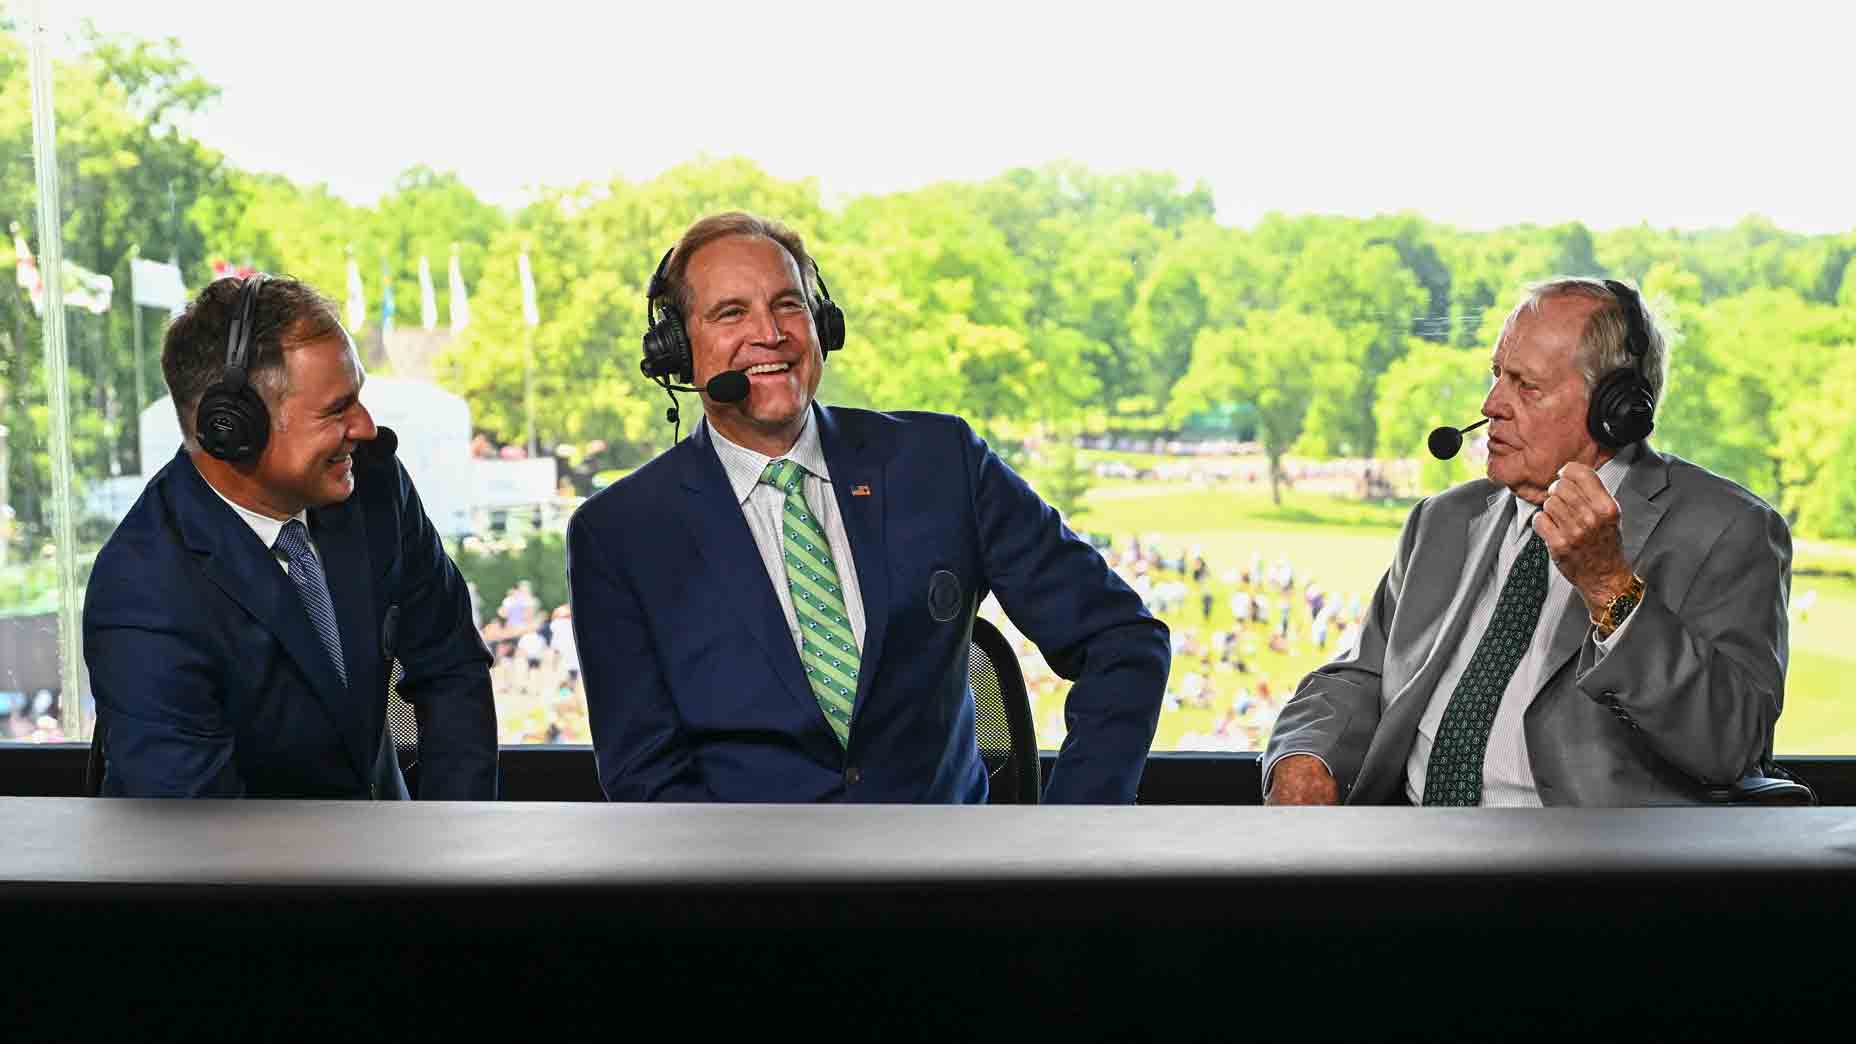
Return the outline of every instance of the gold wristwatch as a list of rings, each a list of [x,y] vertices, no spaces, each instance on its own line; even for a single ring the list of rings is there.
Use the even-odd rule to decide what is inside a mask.
[[[1633,574],[1626,590],[1611,599],[1601,614],[1592,620],[1600,639],[1609,638],[1624,622],[1641,601],[1646,587],[1644,580]]]

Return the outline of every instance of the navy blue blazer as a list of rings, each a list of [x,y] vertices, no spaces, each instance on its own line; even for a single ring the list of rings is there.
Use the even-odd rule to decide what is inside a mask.
[[[867,621],[848,751],[839,745],[807,684],[793,637],[704,422],[682,442],[583,504],[568,528],[569,581],[601,786],[611,800],[984,802],[988,784],[976,743],[967,669],[973,613],[989,591],[1060,675],[1075,681],[1065,709],[1069,728],[1044,798],[1052,802],[1131,803],[1155,732],[1170,660],[1168,632],[1091,546],[1079,537],[956,416],[922,413],[880,413],[814,405],[820,440],[851,548]],[[931,576],[951,573],[958,589],[941,580],[939,614],[928,607]]]
[[[497,788],[497,748],[488,654],[471,618],[465,582],[445,552],[398,457],[392,433],[383,427],[375,444],[360,444],[354,456],[356,490],[344,503],[307,512],[338,619],[348,683],[343,685],[287,575],[246,522],[209,487],[183,449],[155,476],[100,552],[89,579],[83,616],[85,657],[107,745],[103,793],[113,796],[359,798],[408,796],[384,721],[389,669],[396,654],[405,670],[397,691],[414,706],[419,728],[419,798],[494,799]]]

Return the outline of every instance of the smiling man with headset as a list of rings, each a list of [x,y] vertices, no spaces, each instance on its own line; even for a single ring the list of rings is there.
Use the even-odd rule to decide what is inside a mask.
[[[1620,282],[1566,277],[1532,287],[1505,323],[1492,358],[1493,383],[1481,411],[1489,424],[1488,476],[1425,499],[1412,511],[1354,649],[1307,675],[1277,720],[1262,764],[1267,800],[1272,804],[1627,805],[1693,802],[1766,767],[1782,702],[1788,648],[1789,532],[1783,518],[1745,488],[1647,445],[1666,369],[1665,337],[1633,288]],[[1461,435],[1443,428],[1431,436],[1434,454],[1454,455]]]
[[[419,798],[490,799],[497,795],[497,751],[487,652],[473,625],[465,585],[423,510],[388,429],[377,428],[359,396],[366,375],[329,302],[301,281],[257,275],[211,283],[168,328],[161,360],[185,444],[153,478],[97,557],[85,594],[84,648],[105,748],[104,795],[141,797],[407,798],[386,716],[389,674],[396,659],[405,671],[396,689],[414,708],[419,726]]]
[[[965,662],[975,609],[990,592],[1061,675],[1075,680],[1066,704],[1068,733],[1044,795],[1047,802],[1132,802],[1156,725],[1170,659],[1166,628],[1146,612],[1139,598],[959,417],[926,413],[878,413],[814,403],[826,354],[843,347],[846,324],[798,235],[776,222],[731,212],[697,221],[660,263],[649,287],[642,371],[669,389],[678,380],[702,396],[704,417],[688,437],[582,506],[569,524],[568,547],[574,618],[601,785],[612,800],[980,802],[988,795]]]

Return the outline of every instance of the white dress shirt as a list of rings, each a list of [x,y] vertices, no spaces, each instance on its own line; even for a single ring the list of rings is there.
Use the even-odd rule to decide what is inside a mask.
[[[287,575],[289,571],[287,556],[275,546],[282,529],[288,520],[278,520],[252,511],[230,500],[208,481],[207,485],[249,526]],[[319,564],[321,560],[319,550],[312,533],[306,541]],[[295,514],[292,518],[303,523],[308,534],[306,509]]]
[[[781,457],[770,457],[732,443],[705,421],[712,443],[744,515],[784,615],[796,650],[801,644],[800,629],[789,588],[784,559],[783,515],[786,493],[759,481],[767,466],[778,459],[792,460],[806,471],[801,492],[825,532],[858,650],[864,649],[865,617],[855,565],[818,436],[814,414],[808,409],[805,424],[793,448]]]
[[[1543,681],[1542,672],[1563,615],[1542,611],[1530,645],[1510,679],[1492,724],[1484,759],[1482,806],[1542,807],[1527,751],[1523,717]],[[1406,766],[1406,796],[1413,805],[1421,804],[1433,742],[1452,695],[1492,619],[1501,590],[1518,555],[1533,534],[1532,519],[1539,509],[1509,492],[1501,509],[1509,520],[1499,548],[1496,570],[1477,600],[1458,647],[1440,678],[1419,724]],[[1549,562],[1546,607],[1568,591],[1572,592],[1563,612],[1586,614],[1585,602],[1555,565]],[[1614,497],[1639,449],[1633,445],[1600,467],[1597,473],[1606,491]],[[1630,618],[1605,640],[1597,640],[1595,630],[1588,630],[1588,640],[1595,642],[1598,660],[1615,648],[1629,626]]]

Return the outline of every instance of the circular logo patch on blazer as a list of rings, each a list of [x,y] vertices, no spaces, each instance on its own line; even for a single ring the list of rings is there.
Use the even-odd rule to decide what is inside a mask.
[[[928,608],[933,619],[938,622],[948,622],[954,620],[962,602],[960,581],[950,570],[937,570],[931,575],[928,592]]]

